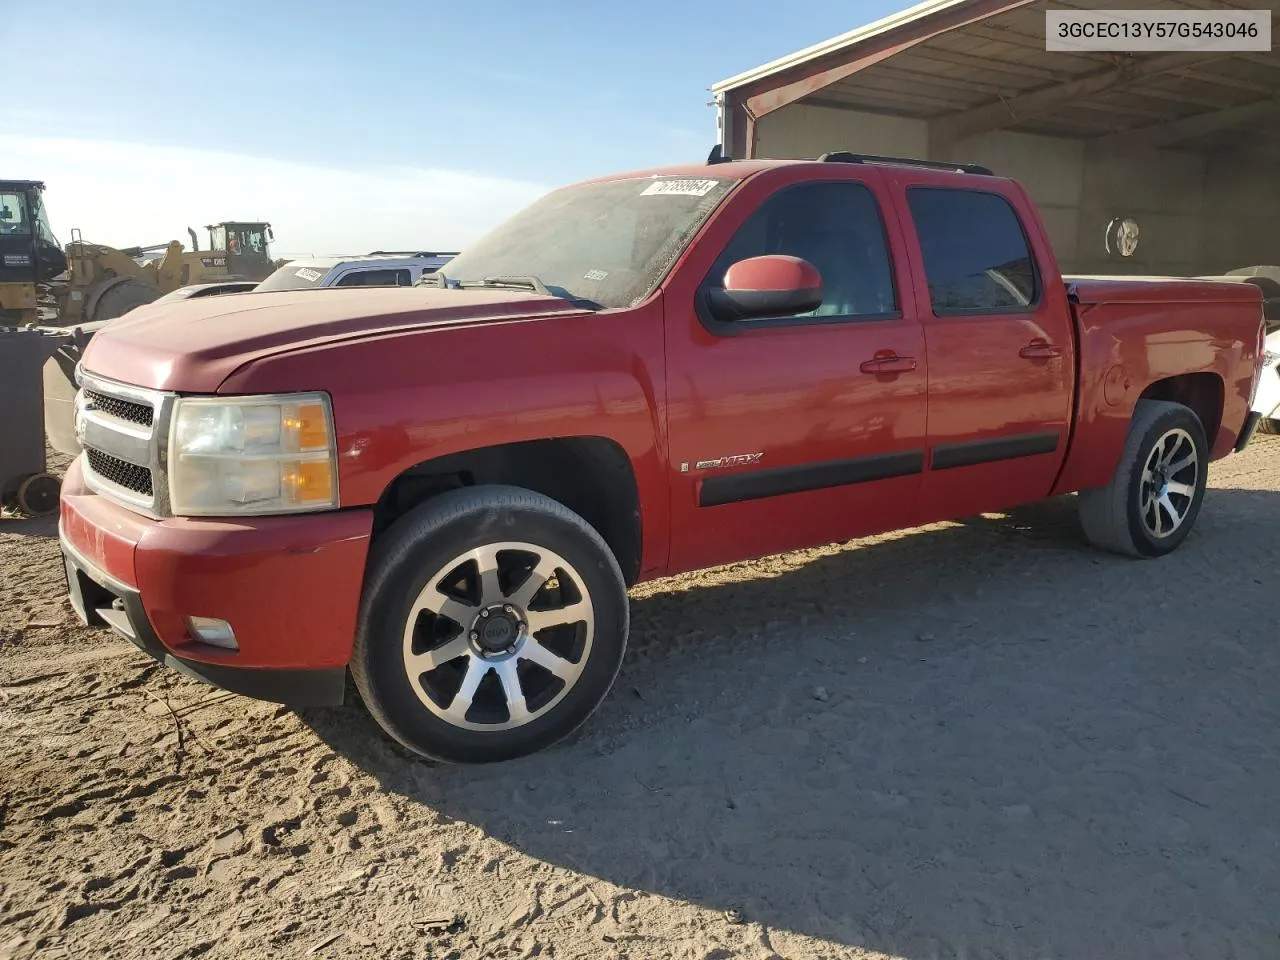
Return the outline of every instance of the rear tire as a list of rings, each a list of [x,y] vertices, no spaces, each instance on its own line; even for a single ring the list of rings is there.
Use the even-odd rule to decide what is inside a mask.
[[[451,491],[425,502],[397,520],[372,549],[350,670],[357,690],[372,716],[390,736],[418,755],[449,763],[489,763],[517,758],[543,749],[567,737],[594,712],[611,687],[622,662],[629,626],[628,598],[619,564],[599,534],[582,518],[554,500],[522,488],[484,486]]]
[[[122,316],[136,307],[150,303],[159,298],[161,291],[139,280],[130,279],[113,286],[100,297],[93,310],[92,321],[103,321]]]
[[[1195,412],[1184,405],[1168,401],[1140,400],[1136,405],[1123,452],[1112,481],[1105,487],[1078,492],[1079,514],[1087,539],[1100,549],[1137,558],[1154,558],[1173,552],[1189,534],[1198,515],[1206,489],[1209,448],[1201,422]]]

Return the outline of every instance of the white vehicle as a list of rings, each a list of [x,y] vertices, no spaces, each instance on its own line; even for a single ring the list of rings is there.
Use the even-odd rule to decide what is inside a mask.
[[[1258,432],[1273,434],[1280,434],[1280,325],[1272,327],[1266,338],[1265,343],[1264,361],[1258,385],[1254,398],[1252,409],[1260,414],[1262,418],[1258,425]]]
[[[280,267],[254,288],[255,292],[358,286],[412,286],[424,275],[434,273],[455,256],[457,252],[398,252],[376,251],[368,255],[348,257],[319,257],[293,260]]]

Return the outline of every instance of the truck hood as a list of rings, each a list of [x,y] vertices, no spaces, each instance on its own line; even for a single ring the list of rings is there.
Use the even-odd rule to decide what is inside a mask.
[[[190,392],[214,392],[236,369],[255,360],[313,346],[377,335],[584,313],[583,309],[559,298],[520,291],[484,289],[450,290],[426,287],[388,287],[243,293],[141,306],[102,325],[83,352],[83,369],[102,377],[146,388]]]

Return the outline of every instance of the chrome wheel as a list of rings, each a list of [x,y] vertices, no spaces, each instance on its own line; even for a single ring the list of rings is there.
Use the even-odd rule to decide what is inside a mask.
[[[523,541],[488,544],[457,556],[431,575],[409,610],[403,633],[403,664],[412,689],[426,709],[457,728],[475,731],[502,731],[524,726],[552,710],[574,687],[588,662],[595,631],[595,613],[582,577],[566,559],[549,550]]]
[[[1187,431],[1179,427],[1166,431],[1153,446],[1147,458],[1142,471],[1139,498],[1141,518],[1147,533],[1154,538],[1163,539],[1173,535],[1182,525],[1192,508],[1200,478],[1200,466],[1194,442]]]

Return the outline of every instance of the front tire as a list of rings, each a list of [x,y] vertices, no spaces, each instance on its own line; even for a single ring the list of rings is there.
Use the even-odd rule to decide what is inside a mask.
[[[1079,491],[1079,513],[1086,537],[1101,549],[1137,558],[1156,558],[1172,552],[1185,540],[1195,523],[1206,491],[1209,448],[1201,422],[1194,411],[1184,405],[1167,401],[1139,400],[1135,407],[1128,437],[1113,479],[1106,487]]]
[[[622,661],[630,624],[626,588],[619,564],[599,534],[578,515],[552,499],[519,487],[487,486],[447,492],[426,502],[396,521],[371,552],[351,670],[360,697],[382,729],[407,748],[426,758],[453,763],[487,763],[513,759],[539,751],[567,737],[593,713],[612,686]]]

